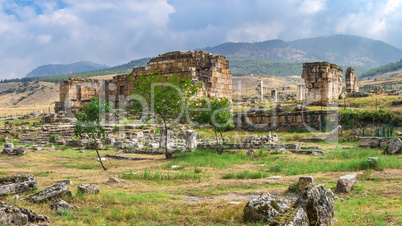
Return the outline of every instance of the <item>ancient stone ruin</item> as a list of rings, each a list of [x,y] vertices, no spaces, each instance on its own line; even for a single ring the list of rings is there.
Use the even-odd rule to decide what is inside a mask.
[[[260,80],[258,83],[258,87],[257,85],[259,99],[262,103],[263,100],[263,94],[264,96],[263,91],[263,80]]]
[[[358,79],[355,74],[354,72],[354,68],[350,67],[346,70],[345,76],[346,88],[347,93],[350,93],[359,92]]]
[[[324,105],[332,103],[336,100],[338,100],[340,95],[342,91],[342,80],[343,72],[342,68],[334,64],[331,64],[327,62],[316,62],[312,63],[304,63],[303,66],[302,77],[305,81],[306,88],[308,89],[308,95],[306,99],[308,105]]]
[[[199,92],[199,94],[205,93],[209,97],[214,96],[220,98],[228,97],[231,98],[232,92],[232,76],[229,67],[229,62],[224,56],[216,55],[203,51],[190,51],[186,52],[176,51],[162,54],[155,58],[151,59],[147,66],[134,68],[130,74],[126,74],[114,76],[112,80],[105,80],[74,78],[70,78],[60,84],[60,101],[55,103],[55,112],[69,114],[74,113],[82,106],[89,102],[92,97],[99,97],[108,100],[117,100],[126,98],[134,88],[133,82],[130,79],[134,80],[140,75],[156,71],[159,71],[162,75],[169,76],[175,75],[192,79],[194,84],[201,81],[204,83],[204,87]]]

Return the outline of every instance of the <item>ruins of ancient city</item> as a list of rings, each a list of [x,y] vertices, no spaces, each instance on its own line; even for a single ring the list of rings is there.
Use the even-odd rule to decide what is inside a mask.
[[[317,225],[348,224],[345,214],[357,205],[351,207],[353,202],[375,203],[379,193],[369,193],[379,184],[387,193],[380,200],[389,198],[394,194],[392,203],[380,207],[400,214],[401,138],[401,116],[381,115],[381,101],[389,107],[400,104],[401,84],[390,88],[388,84],[362,85],[352,67],[345,68],[329,62],[306,62],[302,64],[302,73],[289,82],[282,82],[276,85],[265,76],[249,76],[242,80],[231,76],[230,62],[226,57],[200,50],[187,52],[177,51],[165,53],[151,59],[146,66],[132,68],[128,73],[99,78],[87,78],[71,77],[57,84],[58,97],[50,109],[14,116],[6,116],[2,119],[0,132],[3,146],[0,174],[5,174],[0,181],[0,190],[3,200],[0,210],[1,221],[16,225],[37,224],[41,225],[70,224],[69,218],[80,224],[102,224],[103,217],[108,218],[112,224],[124,224],[136,218],[134,225],[149,219],[150,224],[220,224]],[[164,125],[161,117],[148,108],[146,113],[134,114],[129,110],[132,105],[130,97],[137,93],[136,82],[143,76],[154,76],[156,73],[165,78],[176,77],[200,87],[188,101],[209,100],[209,107],[222,100],[228,100],[229,106],[221,107],[211,114],[214,118],[219,110],[229,113],[223,126],[196,121],[191,110],[179,109],[185,113]],[[95,99],[107,101],[116,114],[95,112],[101,119],[97,125],[105,136],[91,136],[89,130],[76,130],[81,125],[79,116]],[[182,214],[183,219],[172,220],[159,218],[159,213]],[[359,116],[358,112],[368,112],[374,103],[379,116]],[[83,214],[91,215],[97,211],[102,214],[87,221]],[[139,208],[141,212],[132,212],[129,208]],[[398,223],[393,214],[389,220]]]

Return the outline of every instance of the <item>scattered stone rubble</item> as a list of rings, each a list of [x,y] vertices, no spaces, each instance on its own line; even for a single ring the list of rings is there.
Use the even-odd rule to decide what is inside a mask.
[[[55,201],[51,203],[50,208],[50,209],[54,210],[59,213],[63,211],[64,210],[70,209],[73,207],[70,204],[65,201],[61,199],[59,199],[55,200]]]
[[[99,193],[100,190],[98,185],[90,184],[79,184],[78,188],[78,192],[82,193],[83,194],[95,194]]]
[[[40,215],[30,210],[25,208],[21,208],[2,202],[0,202],[0,224],[5,225],[30,225],[42,222],[47,222],[51,219],[49,217]]]
[[[340,193],[347,193],[353,189],[356,185],[356,174],[347,174],[349,175],[341,176],[338,181],[335,192]]]
[[[15,175],[17,176],[2,177],[0,180],[0,196],[12,194],[19,193],[32,190],[38,188],[38,183],[34,178],[34,176],[30,175]]]
[[[315,185],[311,182],[302,193],[298,196],[285,199],[276,199],[271,194],[267,193],[262,194],[259,198],[250,200],[244,208],[243,211],[245,220],[249,222],[254,222],[263,221],[271,225],[334,225],[336,221],[334,217],[335,206],[334,205],[334,195],[330,189],[326,189],[323,185]]]
[[[66,196],[71,196],[72,194],[68,186],[64,183],[60,183],[45,189],[39,192],[32,195],[25,196],[23,199],[25,200],[29,200],[36,203],[41,202],[54,200],[60,198],[65,195]]]
[[[359,145],[360,147],[381,148],[385,148],[386,146],[386,151],[387,153],[392,155],[401,153],[402,147],[402,142],[400,138],[396,137],[387,137],[383,138],[375,137],[361,137],[359,141]]]
[[[2,154],[11,155],[22,155],[26,153],[25,148],[24,146],[16,146],[15,148],[13,143],[5,143],[4,146],[4,150],[3,148]]]

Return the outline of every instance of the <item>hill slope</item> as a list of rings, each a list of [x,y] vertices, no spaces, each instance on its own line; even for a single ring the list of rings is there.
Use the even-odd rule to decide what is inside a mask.
[[[290,45],[282,40],[276,39],[262,42],[250,43],[224,43],[220,45],[213,47],[209,47],[202,49],[208,52],[215,54],[223,55],[227,57],[239,58],[256,59],[260,59],[270,61],[281,62],[285,61],[286,62],[293,61],[291,62],[314,61],[318,60],[311,56],[307,53],[301,50],[295,48]]]
[[[369,69],[381,65],[396,61],[402,58],[402,50],[396,48],[381,41],[356,36],[346,35],[336,35],[331,36],[303,39],[287,42],[280,40],[274,40],[252,43],[226,43],[213,47],[204,48],[203,50],[216,54],[220,54],[230,58],[236,58],[259,59],[282,62],[299,62],[326,61],[337,64],[341,66],[351,66]]]
[[[51,76],[68,74],[81,72],[88,71],[100,70],[101,69],[109,68],[109,66],[98,64],[92,62],[86,61],[81,61],[76,63],[68,64],[52,64],[40,66],[30,72],[25,76],[28,77],[46,77]]]
[[[347,65],[373,67],[386,64],[401,59],[402,55],[402,50],[380,41],[356,36],[346,35],[337,35],[333,36],[321,37],[297,40],[288,43],[293,47],[306,52],[316,58],[325,61],[333,62],[340,65]]]

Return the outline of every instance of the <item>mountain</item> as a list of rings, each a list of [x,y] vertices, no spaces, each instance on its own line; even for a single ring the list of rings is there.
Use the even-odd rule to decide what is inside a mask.
[[[306,52],[296,48],[287,43],[282,40],[276,39],[262,42],[248,43],[234,43],[232,42],[228,43],[224,43],[214,47],[209,47],[202,49],[208,52],[234,58],[260,59],[269,61],[278,62],[295,62],[312,61],[316,61],[317,59],[311,56]]]
[[[25,76],[28,77],[45,77],[57,75],[60,75],[76,73],[87,71],[92,71],[104,69],[109,68],[109,66],[105,65],[98,64],[88,61],[81,61],[76,63],[68,64],[52,64],[40,66],[30,72]]]
[[[402,50],[392,46],[384,42],[352,35],[336,35],[332,36],[329,36],[297,40],[288,43],[295,48],[299,49],[306,52],[312,56],[323,61],[333,62],[339,65],[351,65],[358,66],[375,67],[397,61],[402,58]]]
[[[230,58],[238,58],[257,59],[280,62],[300,62],[327,61],[342,66],[350,66],[359,67],[365,70],[392,62],[397,61],[402,58],[402,50],[380,41],[351,35],[336,35],[330,36],[302,39],[289,42],[282,41],[277,39],[268,41],[251,43],[224,43],[214,47],[209,47],[201,49],[216,54],[220,54]]]

